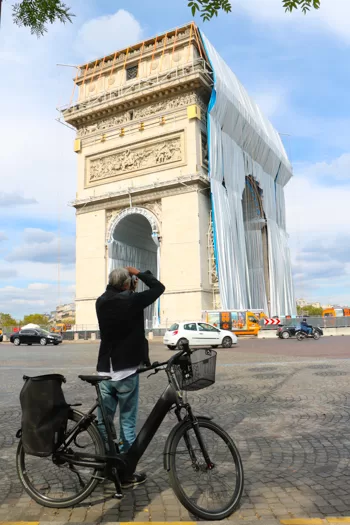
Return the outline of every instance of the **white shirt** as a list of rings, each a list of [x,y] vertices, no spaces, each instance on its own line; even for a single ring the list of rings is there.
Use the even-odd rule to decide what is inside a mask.
[[[111,376],[111,381],[119,381],[125,379],[130,376],[132,375],[137,371],[138,367],[130,368],[119,371],[113,371],[112,364],[112,362],[110,362],[110,372],[108,373],[102,372],[98,372],[98,375],[107,375]]]

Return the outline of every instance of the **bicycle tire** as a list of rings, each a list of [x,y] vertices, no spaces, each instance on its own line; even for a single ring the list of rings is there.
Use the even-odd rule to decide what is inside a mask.
[[[42,461],[43,465],[45,459],[47,464],[51,461],[51,464],[55,466],[51,457],[43,457],[29,456],[25,454],[21,439],[17,447],[16,462],[17,473],[20,481],[23,487],[30,497],[38,503],[43,506],[51,508],[66,508],[76,505],[88,497],[94,490],[100,481],[94,477],[98,471],[93,469],[91,478],[81,492],[70,498],[55,499],[40,493],[33,485],[30,481],[28,475],[25,458],[27,457],[34,458],[37,462]],[[91,422],[88,427],[80,433],[87,432],[91,438],[95,448],[95,455],[103,455],[105,454],[103,441],[95,423]],[[68,420],[76,423],[81,420],[82,414],[77,411],[72,411],[69,416]],[[44,470],[45,476],[50,470]]]
[[[176,466],[177,448],[183,436],[194,428],[190,421],[186,421],[176,429],[173,435],[170,435],[171,442],[169,446],[169,481],[175,494],[184,507],[195,516],[207,521],[217,520],[221,520],[229,516],[236,510],[239,505],[244,486],[244,475],[242,461],[237,447],[228,433],[215,423],[209,420],[198,417],[199,428],[203,437],[203,430],[207,429],[213,432],[217,438],[221,438],[226,445],[231,455],[236,468],[235,485],[231,498],[224,508],[213,510],[214,511],[207,510],[195,503],[187,496],[183,487],[179,479],[179,471]],[[210,457],[212,452],[208,447],[208,453]],[[215,469],[215,468],[209,472],[211,476]],[[198,495],[197,487],[194,494]],[[204,486],[208,486],[207,482],[204,482]]]

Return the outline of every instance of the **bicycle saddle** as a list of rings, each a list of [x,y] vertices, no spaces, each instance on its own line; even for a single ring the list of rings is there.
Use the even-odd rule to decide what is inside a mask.
[[[100,382],[106,380],[110,380],[111,378],[110,376],[106,375],[101,376],[95,375],[79,375],[78,377],[83,381],[90,383],[91,385],[95,385]]]

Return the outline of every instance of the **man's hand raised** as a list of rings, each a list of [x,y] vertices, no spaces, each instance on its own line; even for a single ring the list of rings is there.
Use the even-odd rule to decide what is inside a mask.
[[[130,275],[134,275],[137,276],[140,272],[141,271],[133,267],[126,267],[126,268]]]

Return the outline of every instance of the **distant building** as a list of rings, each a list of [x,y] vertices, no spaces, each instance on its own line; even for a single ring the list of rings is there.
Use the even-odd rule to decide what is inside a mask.
[[[308,305],[309,303],[303,299],[297,299],[296,303],[297,305],[298,306],[302,308]]]
[[[70,303],[66,304],[57,306],[55,311],[51,312],[51,316],[52,320],[56,322],[63,321],[66,319],[75,318],[75,303]]]
[[[303,308],[304,308],[307,306],[311,306],[315,308],[320,308],[322,307],[320,303],[321,302],[309,302],[304,299],[297,299],[296,303],[298,307]],[[325,308],[324,306],[323,308]]]

